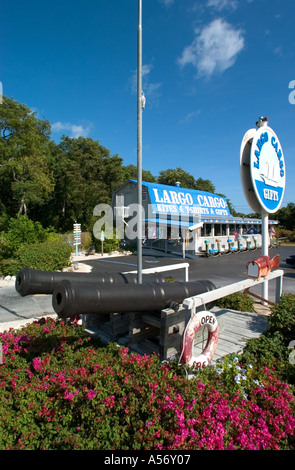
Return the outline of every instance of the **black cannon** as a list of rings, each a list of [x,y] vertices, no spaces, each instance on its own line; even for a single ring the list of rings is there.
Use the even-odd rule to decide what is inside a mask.
[[[15,286],[16,291],[22,296],[38,294],[52,294],[57,284],[64,280],[68,280],[77,283],[95,283],[101,285],[107,285],[111,286],[119,284],[137,284],[137,274],[131,273],[117,273],[113,274],[107,273],[86,273],[64,272],[54,272],[30,269],[25,267],[19,271],[16,277]],[[165,283],[165,278],[159,274],[143,274],[142,277],[143,282]]]
[[[80,283],[72,280],[63,280],[55,287],[52,297],[52,304],[55,311],[60,318],[66,318],[72,315],[83,314],[102,314],[118,312],[122,313],[131,312],[137,312],[160,311],[169,307],[176,310],[185,298],[204,293],[216,288],[214,284],[210,281],[179,282],[169,283],[155,283],[155,282],[139,284],[121,284],[111,285],[107,284],[101,285],[97,282]]]

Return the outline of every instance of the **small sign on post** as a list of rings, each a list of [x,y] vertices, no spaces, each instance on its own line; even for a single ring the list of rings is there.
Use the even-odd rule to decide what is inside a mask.
[[[76,256],[78,255],[79,247],[79,246],[81,243],[81,224],[79,224],[75,223],[73,226],[74,244],[75,248],[75,252]]]
[[[103,231],[101,231],[101,256],[103,256],[103,245],[105,237],[105,235]]]

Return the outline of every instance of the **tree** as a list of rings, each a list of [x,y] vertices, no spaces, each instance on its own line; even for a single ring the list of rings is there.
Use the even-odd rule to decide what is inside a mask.
[[[46,215],[47,219],[47,225],[52,224],[62,230],[71,230],[75,221],[80,222],[85,229],[91,229],[93,210],[96,205],[100,203],[110,203],[113,190],[123,183],[122,159],[116,155],[110,157],[110,151],[104,147],[100,145],[99,141],[84,137],[72,138],[66,136],[62,136],[60,144],[51,143],[51,151],[50,166],[55,178],[55,186],[49,206],[49,210]],[[46,222],[41,219],[44,225]]]
[[[295,204],[293,203],[288,203],[287,206],[280,209],[274,214],[274,218],[278,220],[280,225],[284,227],[286,229],[291,231],[295,230]]]
[[[201,179],[203,178],[198,178],[198,180],[196,182],[196,187],[195,189],[202,191],[206,191],[210,193],[215,193],[215,187],[211,181],[207,179],[208,180]]]
[[[221,197],[225,198],[227,203],[230,214],[235,217],[244,217],[244,214],[240,214],[236,212],[232,204],[230,199],[228,199],[225,195],[220,193],[216,193],[216,195]]]
[[[137,180],[137,166],[131,164],[124,167],[123,166],[124,177],[124,181],[131,179]],[[142,180],[146,182],[152,182],[156,183],[157,181],[156,177],[153,176],[150,172],[146,170],[142,170]]]
[[[179,182],[182,187],[192,189],[196,189],[196,183],[194,177],[190,174],[184,170],[179,167],[175,169],[162,170],[159,175],[157,183],[162,184],[175,186],[175,182]]]
[[[3,102],[0,107],[0,199],[2,210],[5,210],[10,215],[22,214],[26,215],[30,210],[36,206],[41,206],[47,202],[54,187],[54,182],[48,166],[50,126],[49,121],[36,118],[35,113],[31,111],[28,107],[12,99],[3,96]]]
[[[205,180],[201,178],[196,179],[192,175],[179,167],[175,169],[161,170],[157,183],[162,184],[171,185],[175,186],[175,182],[179,182],[182,187],[192,189],[209,192],[215,194],[215,187],[210,180]]]

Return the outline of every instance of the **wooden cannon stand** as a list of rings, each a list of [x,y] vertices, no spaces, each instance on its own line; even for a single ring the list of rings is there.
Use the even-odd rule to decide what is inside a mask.
[[[159,354],[160,360],[168,360],[179,355],[182,337],[190,317],[199,311],[206,309],[205,306],[219,299],[236,292],[246,292],[266,302],[272,304],[249,290],[266,281],[276,280],[276,295],[275,302],[278,303],[281,297],[282,289],[283,270],[277,270],[272,272],[264,278],[256,279],[248,279],[213,290],[184,300],[178,311],[171,309],[165,309],[159,312],[152,312],[144,313],[140,312],[120,313],[114,313],[103,315],[82,315],[82,322],[89,333],[100,337],[103,342],[116,342],[120,345],[124,345],[130,348],[130,350],[143,354],[150,354],[155,353]],[[206,338],[206,332],[199,330],[195,338],[195,344],[202,343]],[[223,325],[223,321],[218,318],[219,331],[222,331]]]

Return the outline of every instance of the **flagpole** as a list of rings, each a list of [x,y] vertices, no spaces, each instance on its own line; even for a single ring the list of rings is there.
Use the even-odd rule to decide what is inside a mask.
[[[138,192],[137,235],[137,276],[138,284],[142,284],[142,0],[138,0],[138,47],[137,70],[137,186]]]

